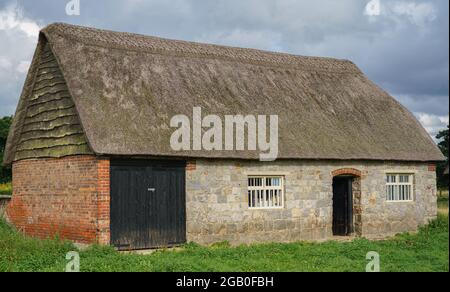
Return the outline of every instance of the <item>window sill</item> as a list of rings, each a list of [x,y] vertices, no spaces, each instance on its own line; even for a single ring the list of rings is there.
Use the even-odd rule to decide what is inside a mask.
[[[275,210],[282,210],[286,208],[282,207],[274,207],[266,208],[262,207],[260,208],[249,208],[247,209],[251,211],[258,210],[268,210],[266,211]]]

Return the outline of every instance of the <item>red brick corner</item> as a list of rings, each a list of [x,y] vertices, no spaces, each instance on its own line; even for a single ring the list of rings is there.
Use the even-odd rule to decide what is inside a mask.
[[[102,158],[98,160],[97,167],[97,180],[98,202],[97,209],[98,207],[97,222],[97,240],[99,244],[108,245],[110,244],[110,160]]]
[[[432,172],[436,172],[437,168],[436,164],[435,163],[432,163],[428,164],[428,171]]]

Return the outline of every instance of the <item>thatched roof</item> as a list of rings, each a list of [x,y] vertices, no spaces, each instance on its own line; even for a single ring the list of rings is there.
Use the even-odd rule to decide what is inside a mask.
[[[442,160],[443,156],[427,133],[411,113],[384,91],[373,83],[350,61],[325,58],[305,57],[247,49],[202,44],[93,29],[63,24],[52,24],[41,31],[40,46],[48,42],[57,60],[78,114],[91,150],[98,155],[123,155],[218,158],[258,159],[258,152],[240,151],[208,151],[174,152],[169,143],[173,129],[169,127],[171,118],[181,113],[191,117],[193,107],[202,107],[204,114],[230,115],[253,114],[279,115],[279,159],[308,159],[432,161]],[[37,50],[21,99],[7,144],[5,162],[10,163],[14,160],[27,108],[27,99],[33,87],[35,64],[41,53]]]

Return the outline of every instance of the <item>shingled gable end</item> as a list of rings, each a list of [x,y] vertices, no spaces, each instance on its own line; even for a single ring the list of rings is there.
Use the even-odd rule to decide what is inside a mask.
[[[436,217],[436,186],[432,164],[444,158],[433,141],[412,114],[384,91],[374,84],[350,61],[300,56],[163,39],[54,23],[43,29],[21,97],[6,146],[5,163],[13,165],[13,198],[7,210],[7,219],[28,234],[45,237],[57,233],[73,241],[112,244],[123,250],[173,245],[189,241],[204,243],[227,240],[233,243],[275,241],[316,240],[354,234],[369,237],[383,237],[403,231],[412,231]],[[193,107],[201,107],[204,113],[219,115],[279,115],[279,159],[274,162],[258,162],[259,151],[173,151],[170,146],[170,118],[181,113],[191,118]],[[130,229],[138,231],[130,238]]]

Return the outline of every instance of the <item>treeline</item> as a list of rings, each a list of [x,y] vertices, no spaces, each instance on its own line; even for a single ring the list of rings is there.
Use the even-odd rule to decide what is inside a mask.
[[[3,166],[3,160],[6,142],[9,130],[12,123],[12,117],[4,117],[0,119],[0,183],[3,183],[10,182],[12,178],[11,168]]]
[[[438,179],[437,184],[439,189],[448,189],[449,187],[449,173],[445,174],[445,170],[447,169],[448,171],[449,161],[449,126],[447,126],[447,129],[440,132],[439,133],[435,138],[439,141],[438,146],[446,158],[446,162],[442,162],[437,165],[437,175]]]

